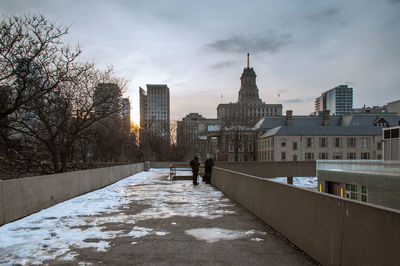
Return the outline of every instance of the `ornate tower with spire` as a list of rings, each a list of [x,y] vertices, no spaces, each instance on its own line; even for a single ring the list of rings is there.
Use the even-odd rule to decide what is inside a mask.
[[[233,125],[231,124],[246,126],[252,126],[262,118],[269,116],[282,116],[282,104],[267,104],[260,99],[259,92],[256,82],[256,74],[253,68],[250,67],[250,56],[248,52],[247,57],[247,67],[243,71],[241,78],[241,85],[238,94],[238,101],[235,103],[219,104],[217,108],[217,118],[225,125]]]
[[[250,63],[249,52],[247,55],[247,66],[243,71],[242,75],[241,76],[241,86],[239,90],[238,97],[238,101],[239,103],[250,102],[261,102],[261,99],[259,97],[259,92],[256,83],[256,76],[255,72],[253,68],[250,68]]]

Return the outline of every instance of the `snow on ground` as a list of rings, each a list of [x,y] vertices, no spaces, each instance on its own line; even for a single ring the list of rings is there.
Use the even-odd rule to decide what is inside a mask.
[[[195,187],[191,180],[169,181],[169,169],[152,169],[148,172],[143,172],[133,175],[105,188],[94,191],[61,203],[19,220],[0,227],[0,265],[27,264],[41,264],[47,260],[57,260],[72,261],[78,254],[71,250],[77,248],[93,248],[99,251],[106,251],[110,246],[111,239],[119,237],[132,237],[132,246],[137,244],[137,239],[151,234],[162,236],[168,235],[170,232],[160,232],[150,228],[136,226],[136,222],[152,219],[170,218],[175,216],[200,217],[207,219],[215,219],[234,212],[226,208],[234,205],[229,199],[224,197],[223,193],[208,185],[202,183]],[[249,231],[238,231],[219,228],[195,228],[184,232],[198,239],[211,242],[240,238],[255,232]],[[305,187],[317,187],[316,178],[300,178],[294,177],[294,185]],[[132,204],[146,207],[140,213],[128,214],[123,210],[130,209]],[[112,223],[130,225],[126,230],[110,229],[106,226]],[[273,180],[286,183],[286,178],[274,178]],[[263,241],[259,237],[253,241]]]
[[[133,245],[137,243],[135,239],[151,234],[162,236],[169,232],[158,232],[150,228],[135,226],[136,222],[149,219],[166,218],[177,216],[201,217],[208,219],[214,219],[220,217],[224,214],[233,212],[222,208],[232,206],[229,200],[223,196],[223,193],[207,185],[193,186],[191,181],[176,181],[172,182],[168,180],[169,169],[152,169],[148,172],[142,172],[122,180],[105,188],[91,192],[61,203],[19,220],[0,227],[0,265],[23,264],[40,264],[47,260],[58,259],[67,261],[73,260],[76,255],[70,248],[83,248],[90,247],[105,252],[110,246],[110,239],[118,237],[132,237]],[[151,206],[134,215],[127,215],[124,211],[132,201]],[[128,233],[121,230],[107,230],[105,225],[112,223],[132,224],[132,230]]]
[[[309,189],[316,190],[317,190],[318,186],[318,182],[317,177],[293,177],[293,185],[296,186]],[[277,177],[275,178],[268,178],[268,180],[281,183],[287,183],[287,178],[285,177]]]
[[[256,233],[264,235],[267,233],[265,232],[261,232],[253,230],[246,231],[236,230],[232,230],[220,228],[198,228],[194,229],[186,230],[185,233],[194,237],[199,240],[201,240],[205,241],[209,243],[213,243],[222,240],[232,240],[245,237],[252,234]],[[259,238],[253,238],[250,240],[255,241],[262,241],[265,239]]]

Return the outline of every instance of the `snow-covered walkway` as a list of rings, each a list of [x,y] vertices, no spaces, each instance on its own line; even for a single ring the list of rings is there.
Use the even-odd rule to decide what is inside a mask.
[[[15,222],[0,227],[0,265],[23,264],[58,264],[62,263],[81,264],[192,264],[254,264],[258,265],[271,264],[313,264],[309,260],[278,237],[270,228],[266,227],[258,220],[213,187],[202,183],[195,188],[190,181],[168,181],[169,169],[151,169],[152,171],[139,173],[107,187],[64,202]]]

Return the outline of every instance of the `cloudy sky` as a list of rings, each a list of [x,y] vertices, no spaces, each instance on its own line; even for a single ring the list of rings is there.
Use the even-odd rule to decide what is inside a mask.
[[[171,119],[180,119],[190,112],[198,112],[208,118],[216,117],[216,108],[219,103],[236,102],[241,74],[246,64],[246,53],[251,53],[250,63],[257,73],[257,84],[263,101],[269,103],[283,103],[284,110],[293,109],[295,114],[308,114],[313,111],[314,99],[323,92],[340,84],[347,84],[354,88],[354,107],[382,105],[400,98],[400,0],[334,0],[330,1],[312,0],[264,0],[260,1],[228,0],[86,0],[1,0],[0,15],[43,14],[53,23],[70,26],[69,42],[82,48],[84,58],[93,61],[100,68],[112,64],[120,76],[130,81],[126,94],[131,100],[133,119],[137,122],[139,118],[138,88],[150,84],[168,84],[171,96]]]

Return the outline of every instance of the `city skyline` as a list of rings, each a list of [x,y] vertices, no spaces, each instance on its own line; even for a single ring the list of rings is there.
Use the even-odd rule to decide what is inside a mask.
[[[378,1],[333,1],[327,2],[303,1],[288,1],[282,4],[271,1],[207,1],[186,3],[182,1],[154,1],[150,3],[138,1],[56,1],[14,1],[5,0],[0,8],[1,15],[42,14],[56,24],[71,26],[67,39],[73,47],[79,43],[83,50],[83,58],[91,60],[99,66],[113,65],[119,76],[131,80],[125,95],[131,98],[133,121],[139,123],[139,88],[149,84],[167,84],[171,94],[171,119],[179,120],[190,112],[197,112],[208,118],[216,118],[218,104],[236,102],[240,84],[240,75],[246,66],[246,53],[250,52],[250,65],[256,72],[260,98],[267,103],[282,103],[284,110],[293,109],[295,114],[309,114],[314,110],[314,100],[323,92],[342,84],[354,87],[354,107],[381,105],[400,98],[398,93],[400,58],[398,49],[400,42],[400,33],[397,29],[400,21],[400,1],[394,0]]]

